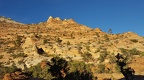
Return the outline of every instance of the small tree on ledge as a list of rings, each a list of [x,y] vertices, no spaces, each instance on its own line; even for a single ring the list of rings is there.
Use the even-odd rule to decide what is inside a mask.
[[[128,57],[129,56],[124,56],[118,53],[115,57],[116,57],[116,62],[120,69],[120,71],[124,76],[126,80],[132,80],[135,72],[131,67],[127,67],[127,64],[129,64]]]

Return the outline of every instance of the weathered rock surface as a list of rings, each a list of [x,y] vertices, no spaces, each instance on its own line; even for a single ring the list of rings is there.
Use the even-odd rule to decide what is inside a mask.
[[[22,69],[22,70],[26,67],[28,68],[37,64],[41,62],[42,61],[49,61],[53,56],[57,55],[66,59],[70,58],[74,60],[79,60],[77,61],[83,60],[83,57],[85,53],[89,53],[89,55],[92,55],[93,61],[92,59],[90,63],[92,63],[96,66],[99,62],[98,58],[99,58],[102,53],[106,53],[112,55],[123,52],[119,49],[123,48],[129,50],[135,48],[140,51],[144,53],[144,38],[140,36],[139,37],[136,33],[130,32],[125,33],[121,34],[108,34],[104,32],[99,28],[93,29],[81,24],[76,23],[73,19],[66,19],[62,20],[58,17],[54,18],[50,16],[47,21],[48,22],[41,22],[38,24],[17,24],[9,22],[1,21],[0,22],[0,44],[1,42],[0,49],[0,53],[5,56],[0,60],[0,62],[2,62],[8,66],[12,65],[14,62],[17,67]],[[28,57],[26,57],[14,58],[10,55],[17,51],[22,52]],[[139,71],[139,73],[144,69],[140,68],[137,68],[142,64],[140,63],[138,64],[132,64],[131,66],[137,71]],[[109,57],[106,57],[103,63],[108,63],[109,61]],[[20,45],[21,46],[18,46],[14,43],[19,40]],[[140,61],[142,61],[143,57],[138,56]],[[17,40],[17,36],[19,36],[23,39]],[[44,64],[43,62],[41,67],[44,67],[45,63]],[[6,76],[11,76],[11,74],[7,74]],[[45,52],[45,55],[40,54]],[[12,79],[9,77],[7,77],[7,79]],[[18,50],[21,49],[23,50]]]
[[[28,37],[28,39],[27,37],[23,45],[22,46],[23,49],[25,54],[28,56],[38,56],[39,55],[37,50],[37,46],[36,45],[32,39],[33,38]]]
[[[35,65],[37,65],[37,64],[42,62],[43,61],[51,61],[49,60],[53,57],[49,57],[39,56],[28,56],[30,57],[26,57],[23,62],[24,62],[26,67],[29,68]]]
[[[3,80],[28,80],[29,76],[22,72],[18,71],[17,71],[13,73],[9,73],[5,74]]]

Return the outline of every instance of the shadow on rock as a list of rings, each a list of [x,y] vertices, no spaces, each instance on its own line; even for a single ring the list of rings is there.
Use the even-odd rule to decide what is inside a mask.
[[[144,75],[135,75],[129,80],[144,80]],[[117,79],[120,80],[127,80],[124,78],[120,78],[122,79]]]

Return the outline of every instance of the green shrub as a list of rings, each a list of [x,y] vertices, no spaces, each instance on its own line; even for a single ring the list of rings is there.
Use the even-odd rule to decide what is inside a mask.
[[[88,52],[84,52],[86,53],[82,54],[82,56],[84,60],[85,61],[89,61],[93,59],[92,55]]]
[[[48,39],[44,39],[43,41],[43,45],[44,44],[48,43]]]
[[[129,53],[132,55],[140,55],[141,52],[135,48],[134,48],[130,50],[129,49]]]
[[[139,54],[143,53],[135,48],[128,50],[129,49],[120,48],[121,52],[126,55],[141,55]]]
[[[98,70],[97,68],[96,73],[105,73],[105,65],[103,64],[98,64]]]
[[[109,55],[109,63],[112,64],[116,62],[116,59],[114,55]]]
[[[48,64],[50,67],[50,69],[48,70],[51,74],[53,76],[60,79],[64,78],[63,75],[63,74],[67,74],[69,69],[68,66],[68,62],[64,59],[57,56],[53,58],[52,58],[50,62]]]
[[[126,54],[128,54],[128,50],[123,48],[119,48],[121,51],[121,53]]]
[[[107,55],[107,53],[101,53],[99,58],[97,59],[101,61],[99,62],[103,62],[105,59]]]
[[[0,65],[0,75],[3,75],[7,73],[11,73],[14,72],[18,70],[18,69],[14,64],[12,65],[8,67],[7,67]]]
[[[44,67],[44,69],[42,69],[40,63],[36,65],[29,68],[27,71],[28,72],[32,74],[32,77],[37,78],[42,78],[47,80],[51,80],[52,78],[52,77],[49,71],[47,71],[51,68],[48,66]]]
[[[117,65],[120,70],[121,74],[122,73],[126,80],[132,80],[128,77],[133,77],[135,71],[130,67],[128,67],[129,62],[130,64],[129,56],[124,56],[118,53],[116,56],[117,59],[116,60]]]
[[[77,70],[82,71],[86,71],[84,70],[88,71],[91,71],[90,67],[87,63],[86,65],[85,62],[81,61],[70,61],[72,62],[68,62],[70,68],[69,72],[75,72]]]
[[[69,80],[73,79],[78,80],[95,80],[95,78],[94,78],[90,68],[90,65],[86,64],[84,63],[86,62],[76,61],[72,61],[74,60],[69,61],[69,62],[64,59],[57,56],[55,57],[53,57],[50,62],[46,62],[47,65],[42,69],[41,66],[41,64],[36,64],[38,65],[33,66],[30,68],[26,70],[28,72],[32,74],[32,77],[37,78],[41,78],[47,80]]]
[[[140,56],[144,56],[144,52],[141,52]]]
[[[7,53],[13,53],[14,51],[15,49],[16,51],[16,47],[11,47],[7,49]]]
[[[116,72],[119,73],[121,72],[120,67],[121,66],[117,65],[115,67]]]
[[[15,44],[18,48],[21,44],[22,37],[21,36],[17,36],[17,38],[15,42]]]
[[[107,33],[110,34],[112,34],[112,29],[109,29]]]
[[[27,56],[23,53],[19,53],[17,54],[12,54],[11,56],[14,58],[24,57]]]

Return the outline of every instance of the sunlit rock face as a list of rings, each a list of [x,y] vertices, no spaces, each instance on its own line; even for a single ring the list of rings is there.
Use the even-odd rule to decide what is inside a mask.
[[[27,37],[29,38],[26,38],[25,42],[22,46],[23,49],[25,54],[28,56],[38,56],[39,55],[37,49],[36,45],[32,39],[33,38]]]

